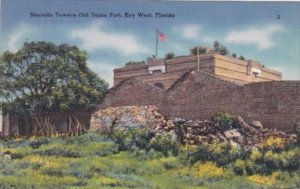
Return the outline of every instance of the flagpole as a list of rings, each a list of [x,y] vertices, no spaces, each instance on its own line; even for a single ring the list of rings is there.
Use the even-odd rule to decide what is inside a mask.
[[[157,59],[157,53],[158,43],[157,30],[156,28],[156,50],[155,59]]]

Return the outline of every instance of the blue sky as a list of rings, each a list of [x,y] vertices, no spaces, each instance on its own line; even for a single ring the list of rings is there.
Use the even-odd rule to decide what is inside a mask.
[[[113,79],[113,69],[122,66],[130,60],[135,61],[143,60],[155,53],[155,29],[157,28],[166,34],[168,38],[167,44],[160,42],[158,46],[158,56],[162,57],[168,52],[173,52],[177,55],[187,55],[190,48],[199,44],[211,47],[216,39],[229,48],[230,52],[243,55],[248,59],[256,59],[266,66],[283,72],[283,78],[290,80],[300,80],[300,2],[162,2],[152,1],[148,2],[130,1],[87,1],[54,0],[50,1],[36,0],[1,0],[1,20],[0,53],[8,50],[13,52],[18,50],[25,41],[50,41],[58,44],[63,43],[76,45],[89,53],[88,66],[111,84]],[[41,13],[52,13],[54,17],[30,17],[30,12]],[[174,13],[174,18],[163,18],[155,17],[155,13]],[[62,13],[71,13],[77,16],[71,18],[55,17],[55,12]],[[137,18],[137,12],[151,13],[153,18]],[[91,17],[91,12],[106,14],[108,17]],[[123,15],[126,13],[135,14],[135,18],[127,18]],[[110,17],[111,13],[120,13],[122,17]],[[79,17],[79,13],[88,13],[90,17]]]

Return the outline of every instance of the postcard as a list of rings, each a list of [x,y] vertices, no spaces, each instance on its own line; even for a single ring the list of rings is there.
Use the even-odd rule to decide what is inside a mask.
[[[55,188],[98,188],[189,189],[204,188],[300,188],[300,10],[300,2],[238,2],[200,1],[157,1],[37,0],[0,0],[0,189]]]

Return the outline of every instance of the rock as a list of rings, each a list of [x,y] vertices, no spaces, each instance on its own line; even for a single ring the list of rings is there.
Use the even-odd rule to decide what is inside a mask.
[[[162,126],[165,125],[161,123],[167,123],[161,114],[156,111],[154,107],[140,106],[125,106],[121,107],[113,107],[98,111],[94,114],[98,116],[92,116],[90,123],[90,131],[101,132],[111,132],[114,130],[118,130],[138,128],[146,128],[153,129],[157,127],[157,125]]]
[[[218,141],[227,143],[235,147],[242,147],[246,149],[255,147],[270,137],[280,137],[285,139],[285,141],[296,142],[297,138],[295,134],[293,135],[280,131],[263,128],[261,122],[256,120],[251,122],[251,124],[246,123],[241,116],[235,116],[234,121],[231,127],[234,129],[224,130],[220,129],[219,124],[213,120],[214,119],[201,121],[202,120],[188,120],[180,118],[168,119],[158,112],[156,107],[152,106],[125,106],[121,107],[113,107],[97,111],[92,116],[90,123],[90,131],[105,133],[111,133],[117,130],[129,130],[135,128],[146,128],[150,130],[155,134],[170,134],[174,140],[179,141],[184,144],[195,144],[210,143]]]
[[[231,129],[233,130],[228,130],[224,132],[225,137],[228,139],[237,139],[241,137],[241,135],[238,131],[237,129]]]
[[[208,142],[208,137],[206,136],[200,136],[202,135],[198,136],[198,141],[201,143]]]
[[[238,116],[238,117],[237,119],[242,129],[246,131],[247,132],[251,133],[252,134],[256,134],[257,132],[257,130],[256,129],[252,127],[244,121],[242,117]]]
[[[260,121],[255,120],[254,119],[251,123],[252,126],[258,129],[263,129],[263,126]]]
[[[231,146],[238,148],[240,148],[242,146],[236,142],[232,140],[229,141],[229,142]]]

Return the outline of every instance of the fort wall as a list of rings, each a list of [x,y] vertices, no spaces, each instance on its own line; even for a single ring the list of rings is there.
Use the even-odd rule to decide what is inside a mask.
[[[231,57],[214,54],[204,54],[197,56],[184,56],[166,60],[162,59],[150,61],[149,63],[134,65],[127,65],[122,68],[118,68],[114,70],[114,86],[118,85],[122,81],[129,78],[135,78],[151,85],[159,83],[163,85],[165,90],[167,89],[178,79],[185,73],[191,70],[198,70],[198,57],[199,59],[199,69],[203,71],[211,73],[221,78],[241,85],[252,82],[259,82],[277,80],[281,80],[281,73],[270,69],[266,68],[257,61],[244,61]]]
[[[186,73],[167,90],[164,91],[150,85],[134,79],[129,79],[110,91],[105,100],[102,108],[113,106],[138,105],[156,105],[161,112],[168,117],[180,117],[188,119],[208,119],[217,113],[226,112],[235,115],[239,115],[248,121],[256,120],[260,121],[265,127],[278,129],[290,132],[294,132],[294,125],[300,121],[300,81],[276,81],[260,82],[240,85],[221,79],[210,73],[199,71],[191,71]]]

